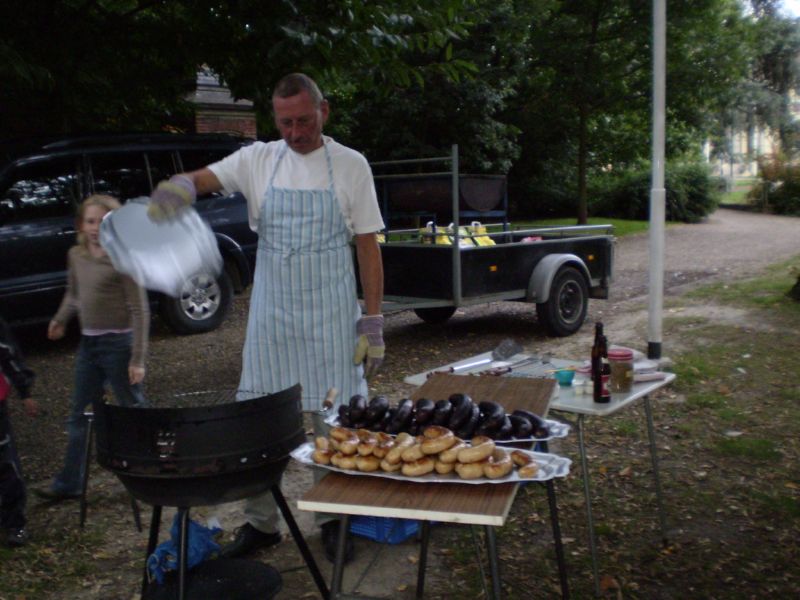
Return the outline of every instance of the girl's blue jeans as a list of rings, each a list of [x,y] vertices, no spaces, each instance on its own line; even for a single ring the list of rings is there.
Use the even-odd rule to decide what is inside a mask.
[[[87,406],[103,402],[106,386],[110,387],[118,404],[126,406],[146,407],[146,401],[143,395],[141,384],[131,385],[129,381],[128,368],[131,356],[132,333],[114,333],[97,336],[82,336],[78,350],[75,367],[75,384],[67,424],[68,441],[63,470],[55,477],[51,491],[61,494],[80,494],[85,465],[83,458],[87,432],[87,419],[84,415]]]

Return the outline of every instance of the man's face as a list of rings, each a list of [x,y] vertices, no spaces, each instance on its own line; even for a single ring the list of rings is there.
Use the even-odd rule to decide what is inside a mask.
[[[324,99],[317,108],[308,92],[304,90],[298,94],[290,97],[284,98],[277,97],[273,98],[273,107],[276,125],[282,137],[292,150],[301,154],[307,154],[322,146],[322,128],[328,117],[328,104]]]

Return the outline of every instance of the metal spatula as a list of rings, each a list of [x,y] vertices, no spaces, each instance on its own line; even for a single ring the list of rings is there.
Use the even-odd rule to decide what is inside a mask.
[[[512,339],[508,338],[502,341],[492,352],[490,357],[481,359],[468,363],[454,366],[450,368],[450,372],[454,373],[470,369],[497,361],[504,361],[521,352],[523,349],[521,345]]]

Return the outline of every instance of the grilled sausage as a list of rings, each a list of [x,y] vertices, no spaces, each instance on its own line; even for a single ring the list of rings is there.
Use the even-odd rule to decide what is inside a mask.
[[[410,399],[406,398],[401,400],[396,409],[393,419],[387,427],[386,432],[391,434],[395,434],[404,430],[409,424],[412,417],[413,402]]]
[[[421,425],[427,424],[433,419],[435,405],[433,401],[426,398],[421,398],[416,401],[414,409],[416,422]]]
[[[389,408],[389,401],[384,395],[376,395],[370,400],[365,413],[365,418],[368,423],[375,423],[380,421]]]
[[[460,393],[450,395],[449,400],[453,407],[452,413],[448,422],[448,428],[455,431],[462,427],[472,415],[472,408],[473,404],[472,400],[468,395]]]
[[[351,397],[349,402],[350,414],[350,420],[353,422],[359,422],[363,420],[367,407],[367,401],[365,397],[359,394],[356,394]]]
[[[509,416],[512,426],[513,437],[522,439],[531,437],[533,430],[533,426],[529,420],[518,415],[513,414]]]
[[[460,438],[465,439],[472,437],[478,425],[480,418],[480,410],[477,405],[471,404],[472,408],[470,417],[467,420],[457,431],[456,435]]]
[[[446,426],[453,410],[453,406],[449,400],[438,400],[434,406],[434,413],[432,421],[434,425]]]
[[[489,431],[499,428],[503,423],[505,416],[505,409],[498,403],[490,401],[483,401],[478,404],[481,414],[481,419],[480,423]]]

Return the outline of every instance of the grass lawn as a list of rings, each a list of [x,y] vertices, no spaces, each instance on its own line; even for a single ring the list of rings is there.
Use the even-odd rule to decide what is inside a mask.
[[[768,268],[757,278],[702,287],[690,294],[669,300],[664,336],[670,338],[676,383],[652,399],[668,531],[667,545],[661,545],[642,408],[636,406],[622,414],[591,422],[591,472],[602,598],[637,600],[795,598],[800,587],[800,484],[797,466],[800,453],[800,388],[797,384],[797,357],[799,353],[800,304],[785,295],[796,278],[788,263]],[[559,597],[546,500],[540,490],[528,486],[519,493],[506,526],[498,531],[504,597],[516,600]],[[572,593],[575,598],[593,598],[593,591],[579,467],[574,462],[575,475],[556,482]],[[482,598],[482,590],[468,535],[454,530],[448,547],[456,548],[446,566],[453,575],[450,587],[432,598]],[[574,438],[563,441],[562,453],[575,457]]]
[[[614,234],[619,237],[642,232],[648,230],[650,224],[646,221],[641,221],[617,219],[613,218],[589,217],[587,225],[602,225],[611,224],[614,228]],[[550,219],[544,220],[512,222],[512,228],[517,229],[541,227],[554,226],[573,226],[577,225],[575,218],[562,218],[560,219]]]

